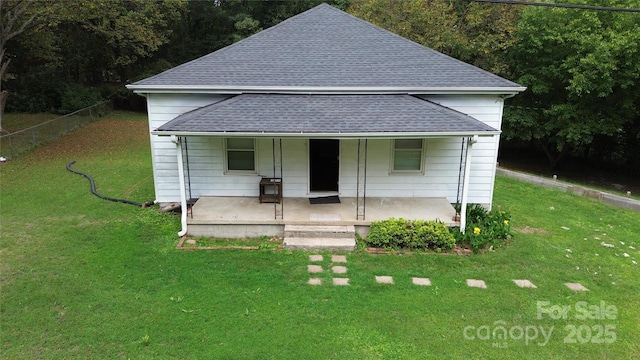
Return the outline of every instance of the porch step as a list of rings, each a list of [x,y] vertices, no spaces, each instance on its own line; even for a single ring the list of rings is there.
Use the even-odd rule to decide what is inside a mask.
[[[290,249],[321,250],[345,250],[350,251],[355,249],[355,229],[353,225],[340,226],[334,225],[285,225],[284,232],[284,247]]]
[[[332,238],[353,238],[355,235],[355,229],[353,225],[301,225],[285,225],[284,232],[284,237],[298,237],[305,238],[303,237],[321,238],[325,237]]]
[[[327,238],[297,237],[285,237],[283,244],[286,249],[311,250],[330,250],[353,251],[356,245],[355,238]]]

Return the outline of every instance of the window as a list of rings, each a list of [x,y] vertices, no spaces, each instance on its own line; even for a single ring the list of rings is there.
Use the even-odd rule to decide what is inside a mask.
[[[421,139],[397,139],[393,141],[392,168],[392,172],[422,172],[424,141]]]
[[[250,172],[255,173],[255,140],[251,138],[227,138],[225,143],[226,145],[226,168],[227,172]]]

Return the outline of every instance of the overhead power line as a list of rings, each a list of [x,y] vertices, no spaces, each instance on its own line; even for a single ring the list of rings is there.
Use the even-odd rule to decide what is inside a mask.
[[[634,8],[629,8],[607,7],[602,6],[582,5],[574,4],[554,3],[538,2],[530,1],[508,0],[469,0],[472,2],[476,2],[497,3],[501,4],[524,5],[550,7],[571,8],[576,9],[591,10],[604,11],[627,12],[640,12],[640,9]]]

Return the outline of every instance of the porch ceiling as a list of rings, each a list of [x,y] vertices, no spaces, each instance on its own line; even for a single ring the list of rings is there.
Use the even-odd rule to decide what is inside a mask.
[[[176,135],[181,136],[192,135],[215,136],[314,137],[333,137],[338,138],[359,137],[374,138],[378,137],[481,136],[497,135],[501,132],[468,115],[429,101],[406,94],[386,95],[297,95],[275,94],[242,94],[195,110],[181,115],[151,132],[157,135]]]

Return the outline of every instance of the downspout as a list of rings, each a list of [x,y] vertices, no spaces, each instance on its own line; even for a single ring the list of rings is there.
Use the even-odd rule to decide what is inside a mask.
[[[479,136],[475,135],[469,138],[466,151],[465,158],[465,165],[462,194],[462,198],[460,212],[460,230],[463,234],[465,232],[466,224],[467,210],[467,206],[468,190],[470,178],[471,158],[471,152],[473,145],[478,141],[478,137]]]
[[[184,177],[184,168],[182,152],[182,147],[180,139],[176,135],[171,135],[171,141],[176,145],[177,161],[178,167],[179,185],[181,200],[181,220],[182,230],[178,234],[179,238],[187,234],[187,206],[186,191]]]

